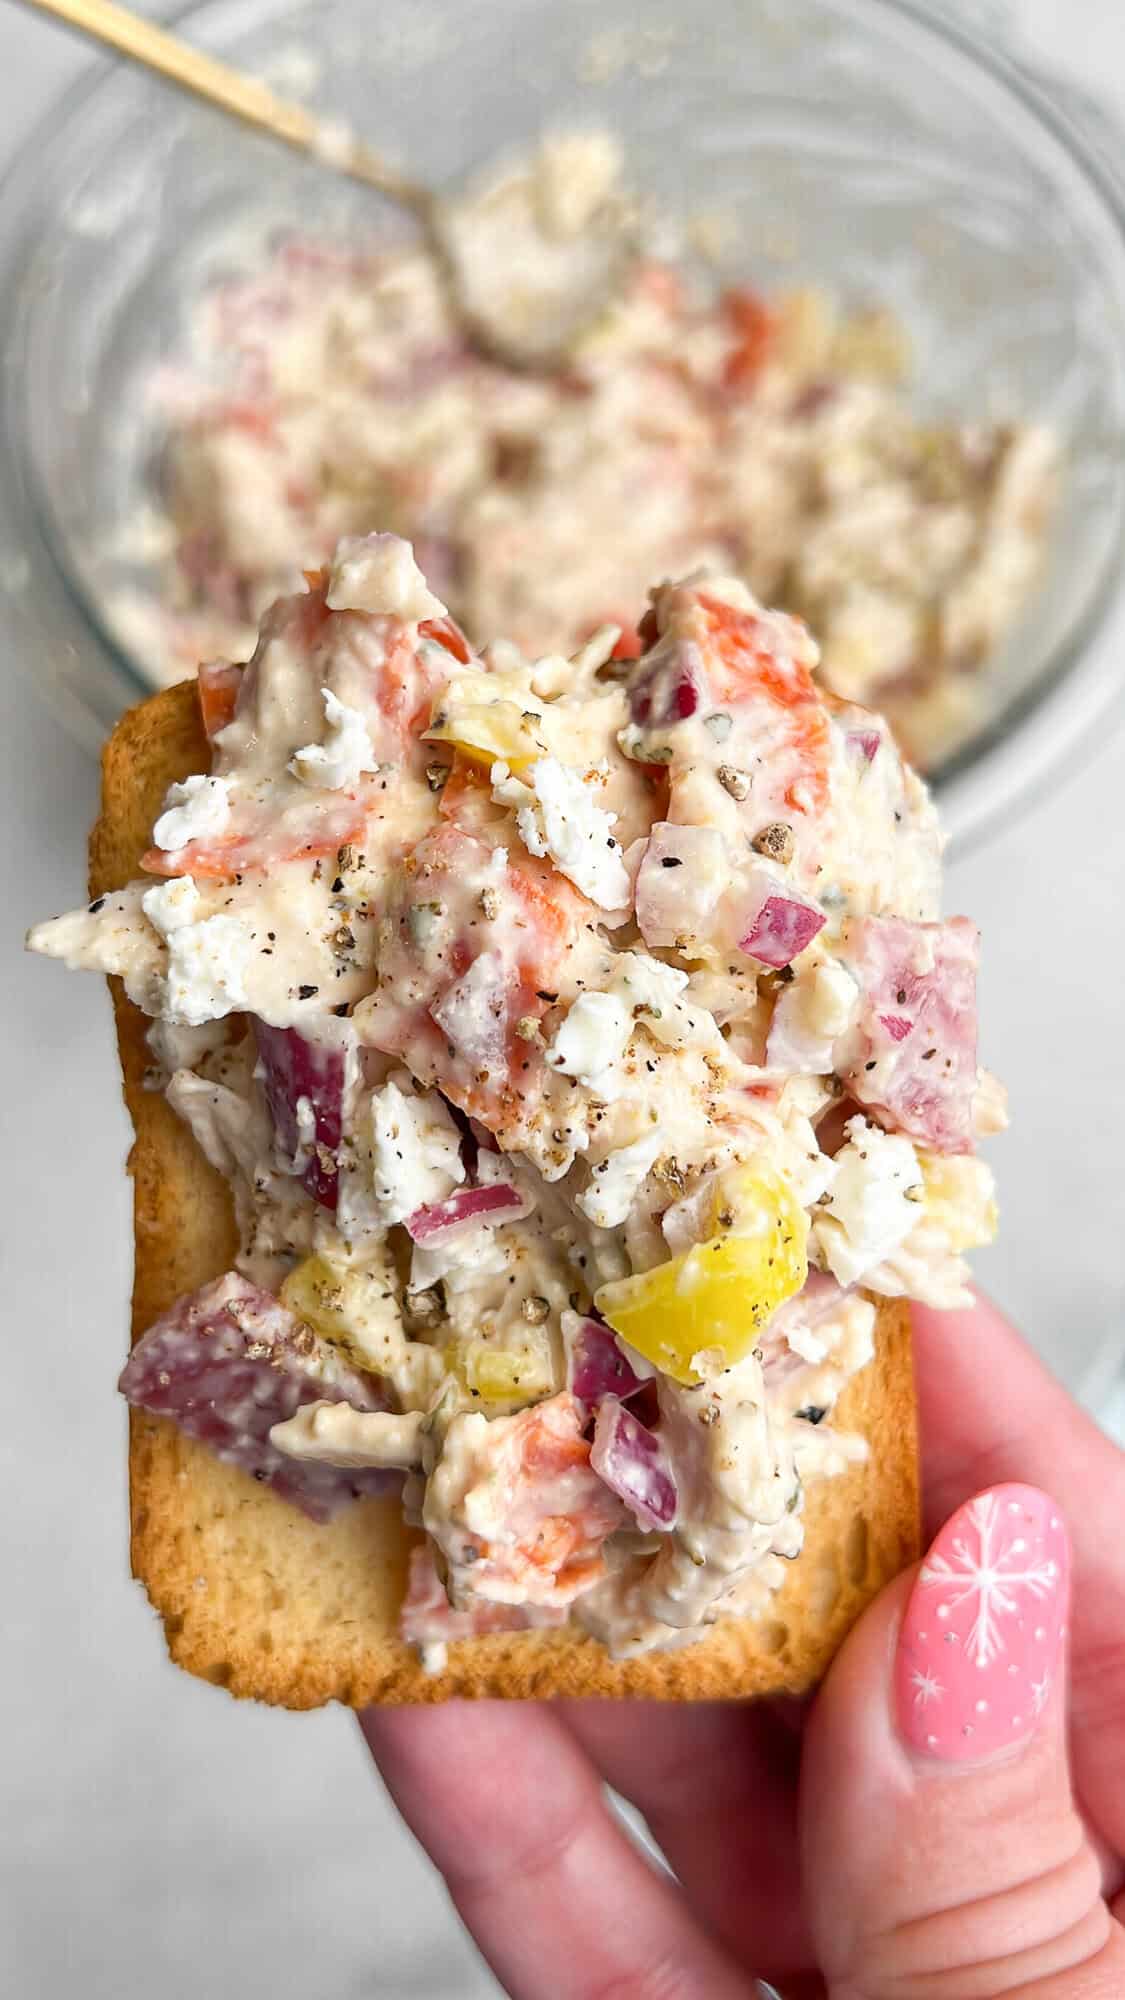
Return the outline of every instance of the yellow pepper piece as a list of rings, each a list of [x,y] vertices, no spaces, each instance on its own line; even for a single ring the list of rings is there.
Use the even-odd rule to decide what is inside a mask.
[[[777,1308],[801,1288],[807,1275],[807,1219],[787,1184],[770,1173],[736,1168],[722,1177],[716,1192],[714,1219],[719,1232],[684,1254],[646,1272],[602,1286],[595,1297],[598,1309],[622,1338],[660,1370],[681,1383],[692,1384],[703,1378],[696,1356],[726,1367],[744,1358]]]
[[[297,1265],[284,1280],[279,1293],[282,1304],[325,1338],[344,1348],[354,1363],[378,1373],[387,1353],[389,1334],[401,1342],[401,1319],[388,1276],[380,1261],[352,1267],[336,1265],[317,1253]]]
[[[916,1148],[925,1192],[924,1214],[927,1220],[941,1227],[953,1252],[958,1254],[990,1243],[995,1237],[998,1219],[992,1172],[984,1162],[971,1156],[942,1156]]]
[[[538,706],[511,673],[466,672],[452,677],[439,698],[425,740],[450,743],[472,761],[486,767],[499,760],[516,772],[546,756],[547,748],[540,736]]]
[[[709,1206],[708,1220],[714,1234],[758,1235],[768,1228],[778,1213],[778,1201],[789,1202],[799,1220],[798,1226],[806,1226],[805,1214],[792,1201],[787,1185],[767,1169],[753,1164],[742,1163],[729,1167],[716,1176]]]
[[[347,1273],[336,1269],[323,1256],[313,1255],[295,1267],[283,1281],[279,1296],[285,1306],[327,1338],[344,1341],[348,1334],[348,1323],[345,1310]]]
[[[553,1389],[554,1383],[544,1357],[527,1350],[513,1352],[495,1346],[479,1337],[462,1344],[457,1353],[457,1372],[468,1389],[485,1401],[512,1404],[525,1404],[536,1400]]]

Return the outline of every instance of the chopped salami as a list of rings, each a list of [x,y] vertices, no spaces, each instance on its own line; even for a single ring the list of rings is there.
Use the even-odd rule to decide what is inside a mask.
[[[934,924],[915,923],[895,917],[866,917],[846,924],[840,949],[859,982],[863,996],[859,1021],[841,1052],[840,1073],[856,1100],[908,1136],[943,1153],[963,1153],[972,1148],[972,1100],[976,1085],[977,1057],[976,973],[979,935],[970,920],[957,918]]]
[[[787,966],[812,940],[824,926],[825,916],[812,901],[794,891],[764,868],[753,872],[750,883],[750,900],[743,918],[739,940],[740,949],[775,970]]]
[[[334,1212],[338,1195],[338,1151],[341,1143],[344,1055],[341,1046],[316,1042],[294,1028],[275,1028],[255,1019],[255,1033],[262,1066],[262,1082],[280,1150],[289,1161],[299,1166],[302,1184],[319,1204]]]
[[[355,1498],[392,1489],[397,1475],[372,1470],[343,1470],[286,1456],[270,1442],[270,1430],[311,1400],[345,1401],[361,1411],[387,1407],[381,1383],[349,1366],[336,1349],[264,1291],[232,1271],[175,1303],[136,1344],[120,1377],[119,1388],[133,1406],[173,1420],[184,1433],[208,1445],[220,1459],[241,1468],[317,1521],[327,1521]]]

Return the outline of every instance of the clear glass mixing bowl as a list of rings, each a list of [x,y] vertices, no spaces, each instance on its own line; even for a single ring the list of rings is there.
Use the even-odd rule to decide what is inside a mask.
[[[185,35],[310,98],[440,185],[560,124],[611,127],[625,142],[630,178],[671,214],[730,209],[741,231],[724,256],[728,270],[766,285],[808,277],[851,297],[885,299],[907,322],[917,355],[919,401],[936,413],[1044,416],[1062,436],[1066,484],[1044,587],[991,677],[982,729],[938,778],[948,822],[960,838],[977,831],[1082,744],[1113,698],[1125,621],[1119,557],[1125,513],[1125,226],[1121,188],[1089,134],[1018,67],[943,14],[895,0],[648,0],[642,14],[629,0],[379,0],[210,0],[179,17]],[[119,552],[152,460],[141,382],[177,345],[200,287],[260,251],[279,226],[369,233],[378,200],[129,69],[96,64],[22,149],[0,192],[0,410],[6,471],[0,486],[0,580],[8,596],[11,652],[91,743],[146,686],[142,667],[114,635],[112,604],[123,586],[144,582]]]

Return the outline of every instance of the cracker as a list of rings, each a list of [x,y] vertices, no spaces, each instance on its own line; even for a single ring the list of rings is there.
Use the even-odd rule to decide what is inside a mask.
[[[566,1629],[494,1634],[449,1645],[447,1669],[431,1676],[395,1632],[413,1533],[403,1524],[398,1498],[359,1501],[327,1525],[317,1524],[162,1419],[130,1413],[131,1566],[163,1620],[170,1655],[182,1668],[245,1696],[301,1710],[335,1700],[352,1706],[461,1697],[637,1696],[681,1700],[802,1692],[818,1680],[852,1623],[883,1584],[919,1554],[918,1466],[908,1306],[879,1300],[875,1360],[846,1387],[835,1421],[871,1441],[868,1461],[808,1489],[805,1549],[762,1619],[724,1619],[691,1645],[615,1663],[594,1639]],[[134,1185],[135,1272],[132,1319],[134,1340],[178,1297],[230,1267],[237,1245],[229,1190],[160,1094],[144,1090],[146,1020],[111,980],[124,1087],[136,1135],[128,1164]],[[90,890],[96,896],[136,876],[167,786],[211,764],[192,681],[155,695],[122,719],[103,753],[102,811],[90,841]]]

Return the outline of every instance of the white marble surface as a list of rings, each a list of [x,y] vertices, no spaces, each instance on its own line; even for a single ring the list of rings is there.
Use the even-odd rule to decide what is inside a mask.
[[[293,1719],[235,1704],[167,1667],[151,1613],[124,1573],[123,1413],[110,1389],[120,1351],[129,1259],[129,1218],[122,1160],[126,1140],[103,990],[19,955],[24,923],[81,898],[83,840],[94,802],[95,769],[5,669],[0,678],[0,808],[11,869],[1,944],[7,1040],[2,1257],[5,1339],[0,1521],[8,1604],[0,1665],[6,1765],[0,1851],[0,1933],[9,1991],[25,2000],[141,2000],[255,2000],[290,1994],[469,2000],[496,1990],[474,1961],[437,1883],[383,1800],[344,1714]],[[1015,1133],[997,1151],[1005,1209],[1002,1243],[982,1261],[982,1276],[1063,1376],[1080,1385],[1123,1332],[1123,1208],[1118,1129],[1125,1106],[1120,1040],[1121,886],[1125,879],[1125,734],[1117,734],[1040,800],[1036,812],[952,869],[948,907],[970,909],[984,928],[983,1045],[1011,1086]],[[76,58],[72,45],[16,9],[0,14],[0,130],[11,145]],[[1048,61],[1082,57],[1101,85],[1118,76],[1125,109],[1125,19],[1096,0],[1026,0],[1019,11]]]

